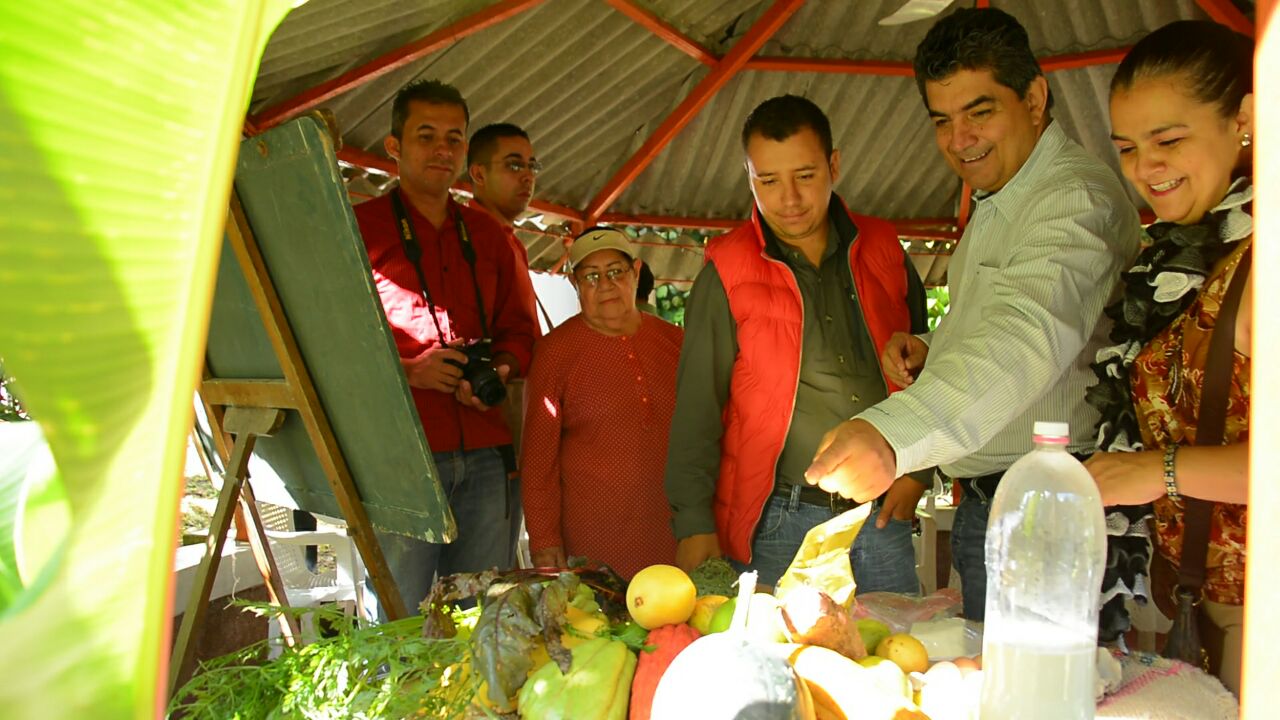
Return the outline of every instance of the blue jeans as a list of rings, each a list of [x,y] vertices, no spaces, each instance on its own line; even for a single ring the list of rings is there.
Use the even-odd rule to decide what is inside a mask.
[[[990,499],[978,493],[973,495],[966,493],[955,511],[950,539],[953,565],[959,574],[962,586],[964,618],[982,622],[985,615],[986,586],[985,539],[990,510]]]
[[[418,612],[418,605],[425,599],[437,577],[464,572],[478,572],[495,567],[505,571],[515,563],[515,546],[521,518],[521,511],[518,481],[509,487],[507,473],[497,448],[484,448],[475,450],[432,453],[440,483],[457,524],[457,538],[450,544],[440,544],[380,531],[375,532],[407,610],[412,614]],[[367,596],[376,601],[370,579],[366,580]],[[378,607],[378,618],[386,620],[385,612]]]
[[[876,528],[874,522],[880,504],[877,499],[870,517],[851,546],[850,557],[858,592],[886,591],[917,595],[920,591],[912,539],[912,525],[911,521],[893,520],[883,529]],[[746,567],[734,562],[739,571],[756,570],[759,584],[774,586],[793,561],[807,531],[839,514],[826,507],[799,502],[798,493],[790,497],[770,496],[762,513],[752,547],[752,563]]]

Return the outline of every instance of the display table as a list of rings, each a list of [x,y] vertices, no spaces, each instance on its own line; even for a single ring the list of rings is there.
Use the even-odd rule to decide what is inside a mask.
[[[1132,652],[1127,656],[1117,655],[1123,672],[1119,689],[1105,697],[1099,705],[1096,717],[1129,720],[1234,720],[1239,716],[1238,701],[1216,678],[1191,665],[1142,652]]]

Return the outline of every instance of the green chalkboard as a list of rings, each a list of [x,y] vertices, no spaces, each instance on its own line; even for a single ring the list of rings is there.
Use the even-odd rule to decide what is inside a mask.
[[[305,116],[242,142],[235,177],[235,188],[305,363],[372,524],[378,529],[437,542],[449,542],[457,535],[373,280],[367,255],[340,175],[332,142],[322,121]],[[279,379],[284,377],[229,241],[224,239],[208,337],[207,362],[213,377],[233,379]],[[337,501],[299,414],[291,410],[277,434],[259,439],[248,470],[257,498],[313,512],[342,517]]]

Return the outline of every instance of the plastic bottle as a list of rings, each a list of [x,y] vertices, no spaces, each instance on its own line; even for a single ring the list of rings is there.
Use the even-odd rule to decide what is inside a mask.
[[[1105,563],[1105,519],[1097,486],[1084,466],[1066,451],[1070,431],[1066,423],[1036,422],[1034,428],[1035,449],[1014,463],[1001,479],[992,503],[985,543],[987,586],[983,648],[983,681],[980,710],[982,720],[1072,720],[1095,717],[1096,640],[1101,582]]]

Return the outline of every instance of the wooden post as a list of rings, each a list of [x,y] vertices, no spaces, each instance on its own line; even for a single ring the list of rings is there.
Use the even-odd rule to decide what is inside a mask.
[[[236,437],[205,546],[205,556],[198,568],[176,643],[170,668],[170,696],[191,676],[193,660],[192,651],[192,638],[195,631],[202,626],[211,591],[220,563],[223,546],[232,521],[232,516],[247,474],[248,461],[258,436],[270,436],[283,423],[284,413],[277,409],[251,408],[230,408],[226,414],[226,429]],[[296,625],[289,623],[289,630],[294,637],[297,633]]]

